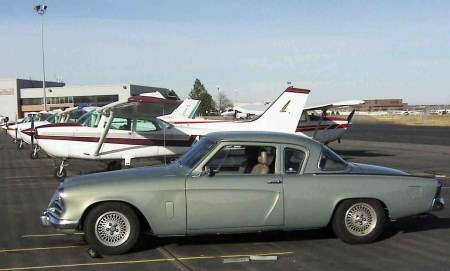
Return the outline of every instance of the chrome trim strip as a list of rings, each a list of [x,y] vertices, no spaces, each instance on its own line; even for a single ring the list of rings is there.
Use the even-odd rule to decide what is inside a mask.
[[[46,227],[51,226],[55,227],[57,230],[63,232],[67,234],[71,234],[74,233],[79,224],[79,221],[64,220],[58,218],[53,214],[47,210],[41,213],[41,218],[40,216],[42,226]]]

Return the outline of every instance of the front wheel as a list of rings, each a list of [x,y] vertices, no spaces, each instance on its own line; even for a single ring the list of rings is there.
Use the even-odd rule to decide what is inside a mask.
[[[62,180],[62,179],[66,178],[67,174],[66,170],[63,168],[61,171],[59,167],[57,168],[55,168],[53,172],[53,176],[58,180]]]
[[[372,199],[351,199],[343,202],[338,206],[332,221],[332,226],[335,234],[345,242],[351,244],[364,244],[372,242],[380,235],[383,230],[385,222],[385,216],[383,207],[379,201]]]
[[[101,204],[95,207],[88,213],[83,225],[83,227],[86,239],[90,246],[101,253],[108,255],[113,255],[122,254],[127,252],[134,247],[138,240],[140,232],[140,226],[138,217],[132,208],[125,204],[114,202],[110,202]]]

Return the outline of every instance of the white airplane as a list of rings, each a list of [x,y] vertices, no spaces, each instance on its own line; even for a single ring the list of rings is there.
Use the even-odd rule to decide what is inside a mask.
[[[326,116],[327,111],[334,108],[339,108],[362,104],[365,102],[361,100],[349,100],[340,102],[316,106],[307,107],[303,110],[294,133],[306,135],[313,138],[324,144],[327,144],[336,140],[340,143],[341,138],[350,126],[354,111],[345,119],[344,118],[336,117]],[[254,106],[244,106],[235,108],[237,111],[245,114],[249,114],[257,116],[262,114],[270,105],[256,105]],[[186,126],[196,128],[209,128],[211,124],[209,123],[197,123],[192,121],[192,122],[181,124],[176,122],[174,126]],[[321,111],[321,114],[315,114],[315,111]],[[237,113],[238,116],[241,113]]]
[[[34,159],[38,158],[39,145],[34,143],[34,138],[30,135],[24,132],[29,129],[33,130],[36,128],[44,125],[62,123],[73,123],[78,121],[85,113],[89,112],[98,108],[99,107],[73,107],[65,110],[64,111],[60,110],[48,117],[47,119],[39,121],[40,120],[34,121],[34,118],[29,122],[23,123],[16,125],[17,134],[20,141],[18,145],[19,150],[24,148],[24,144],[22,143],[31,144],[33,150],[30,155],[31,158]]]
[[[131,159],[147,157],[166,156],[177,156],[182,154],[201,136],[213,131],[252,131],[279,131],[294,134],[310,90],[288,87],[262,115],[250,121],[220,122],[198,120],[183,121],[175,126],[156,117],[164,111],[166,112],[175,105],[175,101],[160,99],[153,97],[130,97],[127,102],[118,102],[105,106],[101,110],[93,111],[83,124],[57,125],[41,126],[36,129],[35,139],[41,148],[51,156],[63,159],[60,166],[54,170],[54,176],[59,179],[66,177],[66,159],[73,158],[109,161],[108,169],[120,168],[122,159],[126,166],[130,165]],[[203,127],[196,127],[196,125],[206,125]]]
[[[34,112],[28,113],[28,115],[24,118],[22,120],[18,120],[14,123],[9,123],[6,127],[7,133],[14,139],[14,143],[20,142],[19,143],[18,147],[19,149],[23,148],[23,144],[21,136],[18,129],[18,126],[26,124],[26,123],[31,124],[33,120],[39,121],[43,121],[47,119],[48,117],[52,115],[52,113],[45,111],[41,111],[39,112]]]

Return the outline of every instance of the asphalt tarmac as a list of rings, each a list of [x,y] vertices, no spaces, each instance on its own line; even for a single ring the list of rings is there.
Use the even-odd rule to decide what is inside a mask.
[[[125,255],[92,258],[87,254],[88,247],[82,234],[67,236],[59,234],[52,228],[45,228],[40,225],[39,214],[46,206],[58,184],[52,175],[53,161],[44,157],[34,160],[29,159],[30,148],[19,151],[8,136],[2,133],[0,137],[0,264],[0,271],[5,270],[356,270],[450,270],[450,254],[448,247],[450,240],[450,207],[428,216],[405,219],[388,224],[380,240],[369,245],[349,245],[342,242],[328,229],[232,235],[160,238],[146,237],[133,252]],[[450,149],[448,128],[437,129],[407,128],[400,126],[356,122],[340,144],[332,142],[331,147],[349,161],[367,163],[398,168],[413,174],[427,175],[434,174],[444,181],[442,193],[448,203],[450,198]],[[83,174],[103,170],[104,164],[74,160],[68,170],[68,175]],[[247,255],[263,255],[278,256],[277,260],[237,262]],[[145,161],[141,164],[151,163],[155,161]],[[435,138],[430,145],[430,138]]]

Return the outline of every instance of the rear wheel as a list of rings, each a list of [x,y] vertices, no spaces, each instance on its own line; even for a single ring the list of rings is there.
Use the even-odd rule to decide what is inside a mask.
[[[140,226],[138,217],[132,208],[125,204],[114,202],[104,203],[97,206],[88,213],[84,222],[83,227],[86,239],[91,247],[103,254],[112,255],[122,254],[127,252],[135,246],[139,238],[140,230]]]
[[[345,242],[352,244],[363,244],[371,242],[378,238],[384,228],[385,218],[384,209],[379,201],[372,199],[351,199],[343,202],[338,206],[332,221],[332,226],[335,234]]]

